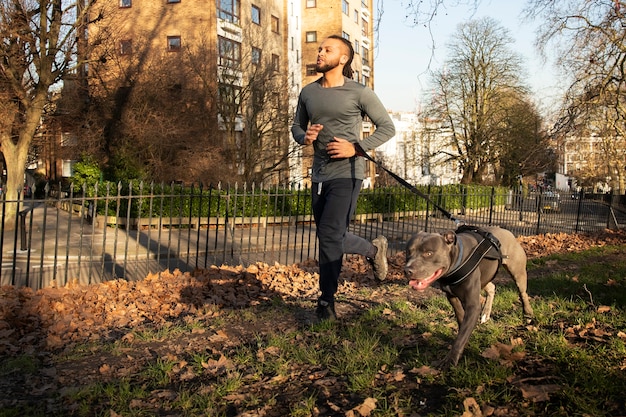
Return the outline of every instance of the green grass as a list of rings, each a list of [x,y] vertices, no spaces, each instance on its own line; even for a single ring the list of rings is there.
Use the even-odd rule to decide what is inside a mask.
[[[274,299],[264,308],[231,310],[210,322],[195,321],[187,316],[183,322],[133,329],[133,343],[92,343],[53,355],[50,361],[60,368],[91,357],[99,364],[133,356],[137,368],[124,374],[95,375],[89,384],[56,388],[36,401],[55,405],[45,411],[33,404],[0,410],[0,416],[110,416],[113,412],[123,416],[173,415],[185,416],[230,416],[244,413],[293,416],[344,415],[370,398],[376,401],[371,417],[420,415],[429,416],[457,416],[464,413],[463,401],[471,397],[482,407],[499,415],[540,416],[625,416],[626,368],[626,257],[620,256],[626,247],[605,247],[577,253],[547,257],[529,262],[529,292],[536,317],[532,323],[525,322],[514,284],[498,285],[491,321],[477,326],[457,367],[438,373],[429,365],[445,356],[457,332],[451,307],[443,295],[437,295],[415,304],[401,298],[373,305],[337,323],[308,324],[282,332],[270,324],[305,307]],[[34,354],[0,359],[0,378],[32,378],[45,367]],[[237,333],[237,325],[255,328],[252,336],[238,342],[225,341],[218,345],[198,340],[197,329]],[[494,358],[486,354],[498,346],[509,346],[513,355]],[[545,398],[535,394],[540,389],[548,389]]]

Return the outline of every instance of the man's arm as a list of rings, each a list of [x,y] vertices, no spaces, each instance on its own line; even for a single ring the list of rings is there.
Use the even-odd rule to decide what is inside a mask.
[[[385,107],[383,105],[380,100],[372,90],[368,88],[364,88],[361,97],[361,107],[376,127],[374,133],[366,138],[360,143],[362,148],[366,151],[372,150],[386,142],[395,135],[395,126]]]
[[[307,112],[302,102],[302,98],[300,95],[298,102],[295,114],[294,121],[291,128],[292,135],[295,141],[303,146],[305,143],[306,130],[309,123],[308,116]]]

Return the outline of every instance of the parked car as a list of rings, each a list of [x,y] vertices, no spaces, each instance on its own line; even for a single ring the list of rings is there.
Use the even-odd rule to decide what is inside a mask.
[[[543,212],[554,212],[558,213],[561,209],[561,205],[560,196],[558,193],[551,191],[547,191],[541,195],[540,206],[540,210],[543,214]]]

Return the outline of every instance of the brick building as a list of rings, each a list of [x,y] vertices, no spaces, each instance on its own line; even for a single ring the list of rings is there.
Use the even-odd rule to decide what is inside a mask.
[[[98,4],[91,16],[95,22],[85,34],[86,42],[78,47],[88,59],[84,67],[90,96],[94,97],[117,89],[119,96],[138,83],[155,84],[167,78],[164,89],[173,93],[173,101],[187,90],[194,94],[188,102],[189,106],[206,105],[206,117],[214,120],[215,129],[207,127],[213,136],[219,135],[224,146],[242,154],[235,162],[237,173],[245,177],[265,169],[272,172],[271,183],[307,184],[311,162],[291,138],[290,127],[299,92],[303,86],[320,77],[314,70],[318,46],[325,37],[336,33],[353,42],[355,53],[353,67],[356,80],[373,88],[373,13],[372,0],[218,0],[211,2],[196,0],[109,0]],[[266,87],[270,82],[281,87],[270,94],[261,94],[252,88]],[[368,134],[371,124],[364,122],[364,135]],[[261,69],[269,66],[271,74]]]

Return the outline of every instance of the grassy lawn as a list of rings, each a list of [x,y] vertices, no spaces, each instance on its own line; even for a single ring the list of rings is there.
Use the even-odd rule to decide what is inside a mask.
[[[512,281],[499,276],[492,320],[476,327],[458,366],[441,373],[430,364],[446,355],[457,329],[452,310],[444,296],[437,291],[422,297],[412,296],[404,282],[391,282],[382,288],[366,287],[359,289],[358,297],[344,296],[338,300],[339,322],[316,324],[312,319],[313,299],[285,300],[277,297],[252,306],[221,310],[209,305],[199,307],[196,313],[159,323],[147,323],[121,330],[116,337],[79,343],[51,352],[35,352],[0,357],[0,416],[461,416],[626,416],[626,247],[607,246],[574,253],[547,256],[529,261],[529,291],[536,318],[525,323]]]

